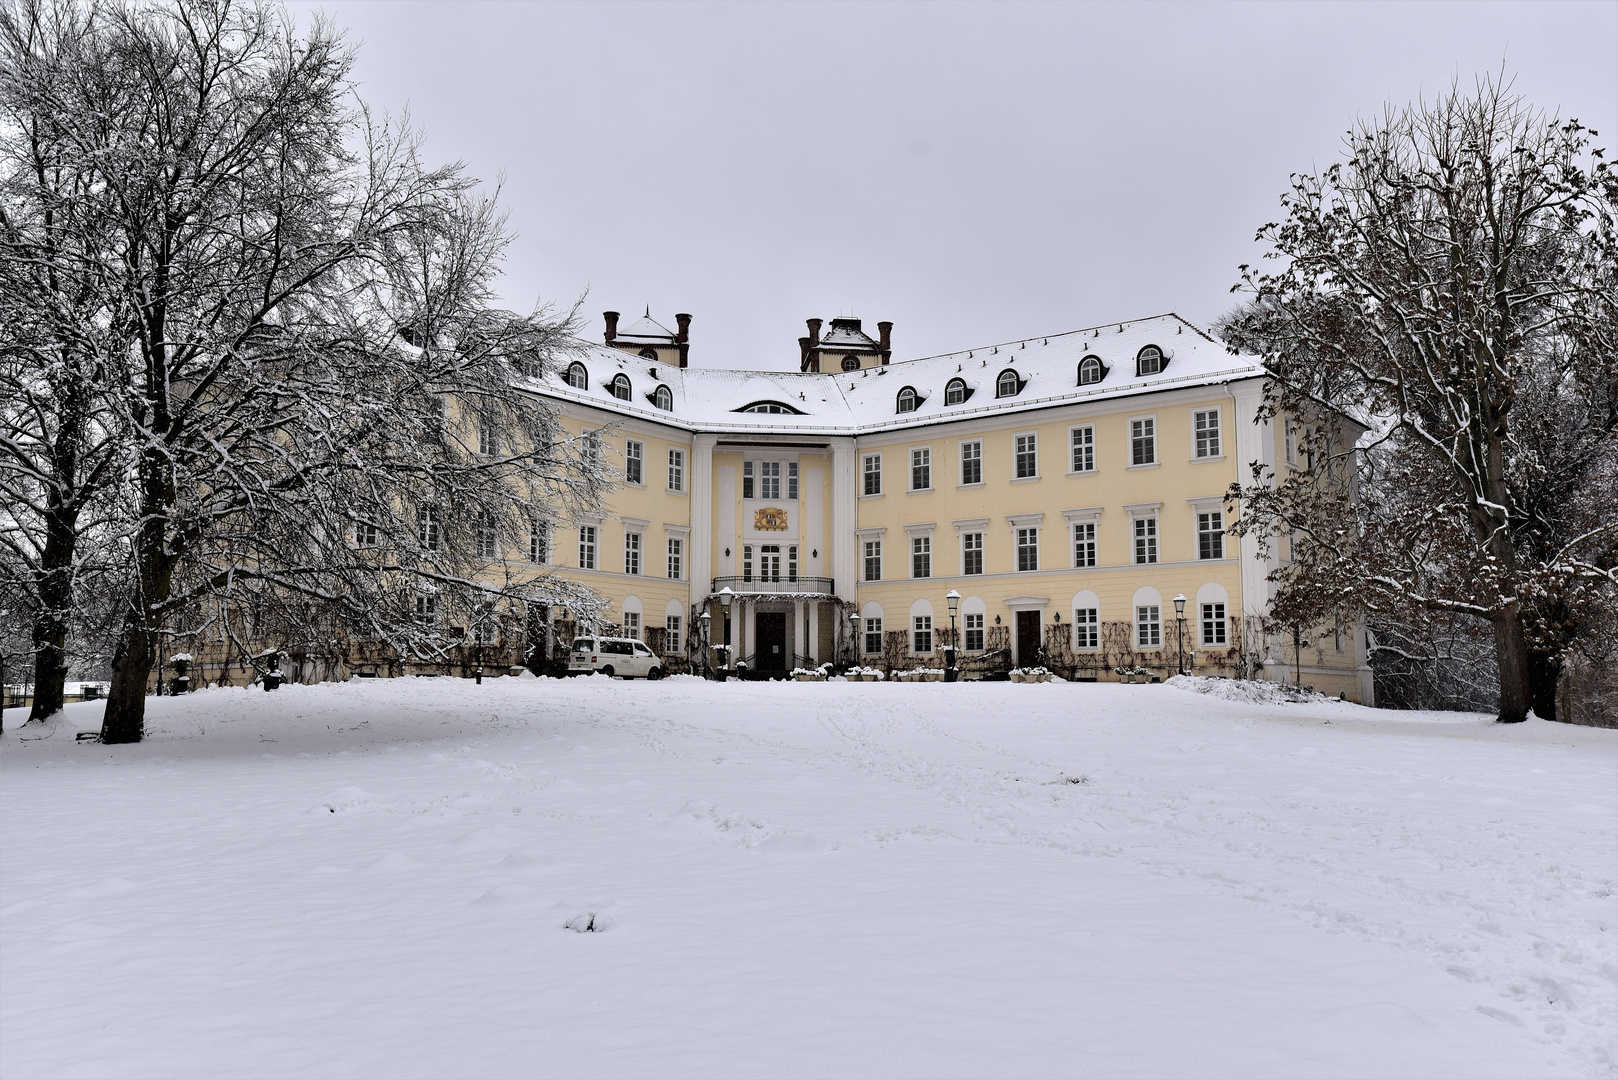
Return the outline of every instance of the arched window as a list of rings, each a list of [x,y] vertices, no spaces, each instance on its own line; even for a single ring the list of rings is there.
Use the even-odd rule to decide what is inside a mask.
[[[609,390],[615,398],[626,401],[631,400],[631,385],[627,376],[620,372],[610,381]]]
[[[1016,371],[1008,368],[1001,372],[996,378],[996,397],[1000,398],[1014,396],[1021,390],[1022,383]]]
[[[665,385],[661,385],[656,388],[652,397],[652,402],[656,408],[666,411],[672,411],[673,405],[672,391]]]
[[[566,381],[569,386],[579,389],[588,389],[588,378],[585,366],[579,362],[572,362],[566,370]]]
[[[656,361],[660,358],[654,349],[648,347],[640,350],[637,355],[641,358],[652,361]]]
[[[793,414],[801,414],[801,410],[796,409],[782,402],[770,400],[762,400],[748,404],[733,411],[740,413]]]
[[[1082,386],[1100,383],[1104,377],[1105,371],[1099,359],[1093,355],[1084,357],[1079,366],[1078,373],[1078,384]]]
[[[1166,364],[1162,349],[1154,345],[1148,345],[1140,350],[1137,356],[1137,374],[1141,376],[1160,374]]]
[[[857,357],[850,355],[843,358],[841,362],[841,369],[846,372],[858,370],[860,367],[860,362]]]
[[[955,377],[946,384],[945,399],[945,405],[963,404],[971,394],[963,378]]]
[[[916,411],[919,405],[918,395],[913,387],[905,386],[898,393],[896,401],[896,412],[902,414]]]

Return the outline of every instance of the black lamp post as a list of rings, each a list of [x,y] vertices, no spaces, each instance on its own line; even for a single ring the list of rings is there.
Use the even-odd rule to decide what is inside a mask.
[[[1177,649],[1178,653],[1177,674],[1185,674],[1183,642],[1184,612],[1187,599],[1183,594],[1178,594],[1172,599],[1176,612],[1177,630]]]
[[[719,664],[718,681],[724,681],[727,676],[733,660],[733,648],[730,611],[732,603],[736,595],[730,587],[726,585],[718,594],[722,607],[726,628],[726,632],[724,644],[726,648],[724,663]]]
[[[944,682],[957,682],[958,673],[956,662],[958,654],[956,635],[956,621],[961,597],[957,590],[951,589],[946,595],[946,601],[951,624],[950,642],[946,649],[946,663],[944,675]]]
[[[851,653],[850,667],[858,666],[860,651],[859,645],[860,619],[860,614],[856,611],[851,613],[849,617],[851,625],[850,637]]]
[[[709,677],[709,669],[708,654],[711,641],[711,615],[705,607],[698,619],[701,630],[703,669],[703,678]]]

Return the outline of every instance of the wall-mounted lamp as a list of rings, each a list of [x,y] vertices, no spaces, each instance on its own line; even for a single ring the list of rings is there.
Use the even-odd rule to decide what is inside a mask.
[[[731,549],[727,547],[724,552],[725,557],[730,557],[731,553]]]
[[[996,615],[995,620],[995,625],[1001,625],[1002,620],[1000,615]]]
[[[811,554],[813,558],[818,558],[818,549],[813,549]]]
[[[1056,611],[1053,615],[1053,623],[1060,623],[1060,613]]]

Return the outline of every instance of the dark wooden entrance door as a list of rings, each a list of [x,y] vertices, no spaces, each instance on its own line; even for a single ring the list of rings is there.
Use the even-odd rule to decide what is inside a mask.
[[[757,612],[755,616],[755,669],[762,672],[783,672],[787,671],[786,634],[787,612]]]
[[[1016,615],[1017,653],[1017,662],[1019,666],[1031,666],[1036,662],[1035,658],[1040,646],[1040,613],[1036,611],[1018,611]]]

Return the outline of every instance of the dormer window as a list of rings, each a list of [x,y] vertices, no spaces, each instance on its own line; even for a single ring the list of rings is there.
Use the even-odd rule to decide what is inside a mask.
[[[900,414],[915,412],[919,406],[920,400],[914,388],[906,385],[898,393],[896,401],[896,412]]]
[[[859,370],[860,366],[860,362],[857,357],[850,355],[843,358],[841,362],[841,369],[845,372]]]
[[[755,413],[800,415],[801,411],[779,401],[767,400],[761,400],[749,404],[733,411],[740,413]]]
[[[656,361],[660,358],[654,349],[648,347],[640,350],[637,355],[641,358],[651,361]]]
[[[969,398],[971,391],[964,379],[957,377],[952,379],[946,384],[945,395],[945,406],[963,404]]]
[[[1002,398],[1016,396],[1020,391],[1025,382],[1019,378],[1016,371],[1008,368],[1001,372],[996,378],[996,398]]]
[[[571,387],[583,390],[588,388],[588,377],[586,367],[581,362],[572,362],[566,370],[566,382]]]
[[[1164,354],[1161,348],[1154,345],[1148,345],[1140,350],[1137,356],[1137,376],[1158,375],[1166,365]]]
[[[626,375],[619,373],[610,381],[609,388],[611,395],[620,400],[629,401],[632,397],[632,391],[630,381]]]
[[[1101,383],[1105,375],[1105,370],[1098,357],[1091,355],[1084,358],[1081,362],[1078,369],[1078,385],[1083,386]]]
[[[656,408],[666,411],[672,411],[673,405],[672,391],[665,385],[661,385],[656,388],[651,398],[652,402]]]

